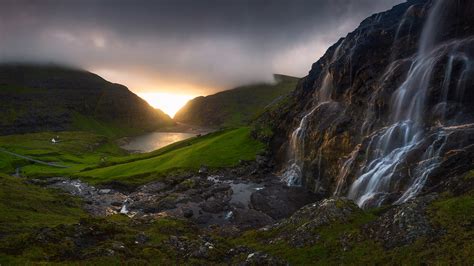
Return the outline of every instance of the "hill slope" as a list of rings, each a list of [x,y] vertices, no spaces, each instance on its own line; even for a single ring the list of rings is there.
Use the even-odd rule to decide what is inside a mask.
[[[108,135],[118,135],[155,129],[173,123],[169,116],[151,107],[143,100],[131,92],[123,85],[111,83],[97,75],[83,70],[54,66],[6,64],[0,66],[0,124],[0,135],[45,131],[82,130],[89,130]]]
[[[204,97],[198,97],[190,101],[178,111],[174,118],[176,121],[194,125],[215,127],[226,126],[236,126],[246,124],[254,118],[264,110],[266,106],[270,104],[280,96],[285,95],[292,91],[295,87],[299,79],[294,77],[279,75],[275,75],[276,84],[257,84],[239,87],[231,90],[220,92],[216,94]]]

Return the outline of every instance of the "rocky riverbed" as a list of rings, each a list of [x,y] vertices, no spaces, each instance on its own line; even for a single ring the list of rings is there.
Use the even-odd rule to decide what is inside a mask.
[[[232,169],[222,170],[217,173],[208,173],[207,169],[202,168],[199,174],[179,178],[174,184],[165,180],[152,182],[139,187],[130,192],[108,187],[95,187],[82,181],[60,177],[49,178],[42,180],[35,179],[30,182],[52,188],[60,189],[75,196],[83,197],[85,210],[94,216],[106,216],[119,213],[125,214],[134,218],[171,216],[187,219],[201,227],[229,226],[242,230],[260,227],[271,224],[280,219],[288,217],[297,210],[308,203],[317,201],[320,197],[300,187],[288,187],[279,181],[279,178],[271,174],[261,175],[239,169]]]

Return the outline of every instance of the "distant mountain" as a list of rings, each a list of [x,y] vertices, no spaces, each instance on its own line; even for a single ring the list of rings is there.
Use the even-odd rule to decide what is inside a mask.
[[[160,110],[155,109],[122,85],[109,82],[97,75],[83,70],[59,66],[45,65],[11,64],[2,64],[0,68],[0,135],[45,131],[84,130],[93,131],[112,136],[119,136],[151,130],[173,124],[172,119]]]
[[[190,100],[187,104],[178,111],[174,118],[175,121],[194,125],[211,127],[236,126],[248,123],[259,114],[270,104],[278,98],[291,92],[295,88],[299,78],[282,75],[275,75],[276,84],[255,84],[239,87],[212,95],[203,97],[203,96]]]

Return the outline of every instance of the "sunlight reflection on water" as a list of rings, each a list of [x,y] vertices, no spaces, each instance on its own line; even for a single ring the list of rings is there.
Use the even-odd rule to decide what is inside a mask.
[[[196,136],[196,134],[192,133],[165,132],[155,132],[136,137],[130,139],[128,143],[122,146],[122,148],[131,151],[135,152],[140,153],[150,152],[158,149],[173,143]]]

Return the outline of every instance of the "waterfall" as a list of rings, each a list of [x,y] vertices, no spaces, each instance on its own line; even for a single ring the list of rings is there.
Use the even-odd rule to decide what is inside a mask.
[[[286,168],[282,176],[282,180],[289,186],[297,186],[301,185],[301,180],[303,168],[304,147],[304,143],[305,135],[309,117],[312,115],[319,106],[318,105],[305,115],[303,117],[300,122],[298,127],[292,132],[290,139],[289,145],[290,159]]]
[[[398,41],[400,34],[400,33],[404,27],[407,21],[407,17],[409,16],[413,9],[413,5],[412,5],[405,11],[398,25],[393,42],[394,44]],[[390,61],[393,62],[397,56],[397,54],[395,50],[393,50],[390,57]],[[410,23],[408,29],[408,33],[407,35],[410,40],[411,30],[413,25],[414,24]]]
[[[333,91],[333,82],[332,75],[329,70],[329,66],[338,58],[341,46],[343,45],[344,41],[343,40],[336,48],[332,56],[330,61],[325,70],[325,74],[320,88],[317,93],[317,98],[318,104],[302,117],[298,126],[291,134],[289,141],[288,154],[289,152],[287,164],[281,176],[282,180],[289,186],[298,186],[302,185],[302,177],[304,169],[304,150],[305,145],[304,141],[306,137],[307,128],[312,114],[322,105],[331,101],[331,95]]]
[[[349,174],[355,160],[358,154],[360,149],[360,145],[358,145],[353,151],[350,155],[348,160],[345,161],[337,178],[336,187],[336,188],[333,194],[335,195],[339,195],[340,194],[342,190],[342,186],[343,186],[346,179]]]
[[[424,124],[425,110],[425,103],[427,99],[428,88],[434,66],[439,60],[442,54],[436,47],[436,33],[440,30],[439,19],[443,1],[439,0],[435,3],[430,10],[420,38],[418,51],[412,63],[405,80],[393,94],[390,107],[390,121],[391,125],[383,129],[377,137],[376,146],[373,157],[363,169],[359,176],[352,184],[349,190],[348,197],[354,200],[360,207],[380,205],[391,191],[392,186],[398,182],[395,176],[396,170],[405,162],[407,155],[417,147],[425,138]],[[423,160],[415,169],[415,177],[410,179],[408,188],[395,203],[402,203],[419,193],[431,171],[436,168],[439,163],[439,153],[446,138],[445,134],[440,133],[423,156]],[[343,172],[347,170],[343,166]]]
[[[398,40],[400,32],[405,24],[407,19],[408,14],[412,11],[413,6],[410,6],[404,13],[401,20],[400,21],[398,26],[396,32],[394,39],[394,43],[395,42]],[[411,30],[412,25],[413,24],[409,24],[410,28]]]

